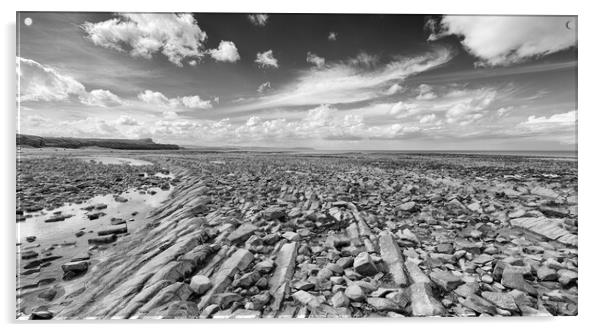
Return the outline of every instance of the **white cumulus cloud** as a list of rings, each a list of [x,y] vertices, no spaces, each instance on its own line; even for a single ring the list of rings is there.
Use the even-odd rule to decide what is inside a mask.
[[[229,62],[233,63],[239,60],[240,56],[237,48],[233,42],[229,41],[225,41],[221,40],[219,45],[217,49],[212,49],[208,51],[211,57],[217,61],[224,62]]]
[[[278,60],[274,57],[272,49],[262,53],[261,52],[257,53],[255,63],[257,63],[259,67],[263,68],[267,68],[271,67],[273,68],[277,68],[279,67],[278,62]]]
[[[199,96],[195,95],[196,96],[189,96],[181,97],[180,100],[183,105],[188,108],[195,109],[210,109],[212,108],[212,104],[210,100],[202,100]]]
[[[125,126],[139,126],[140,124],[138,121],[131,117],[127,115],[121,115],[116,121],[117,124]]]
[[[182,67],[182,61],[187,58],[201,58],[203,54],[203,43],[207,38],[207,34],[199,28],[195,19],[191,14],[153,13],[143,14],[131,13],[129,14],[120,14],[116,17],[102,22],[86,22],[81,26],[87,36],[95,45],[123,52],[127,52],[132,56],[150,59],[156,53],[161,53],[167,57],[169,61]]]
[[[257,26],[264,26],[266,25],[269,18],[269,15],[267,14],[249,14],[247,17],[251,23]]]
[[[118,106],[124,103],[120,98],[111,92],[107,90],[99,89],[95,89],[86,94],[80,96],[79,98],[82,103],[88,105],[92,106],[109,107]]]
[[[319,56],[310,52],[307,52],[306,62],[313,64],[317,67],[319,68],[324,66],[325,62],[325,58]]]
[[[212,104],[210,100],[202,100],[198,95],[172,98],[166,97],[163,93],[156,91],[146,90],[138,94],[138,99],[145,103],[154,105],[162,107],[173,108],[178,108],[182,107],[190,109],[204,109],[204,110],[212,108]]]

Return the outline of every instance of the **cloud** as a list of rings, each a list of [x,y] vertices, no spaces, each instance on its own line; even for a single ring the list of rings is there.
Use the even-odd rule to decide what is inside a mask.
[[[84,95],[86,93],[84,85],[73,78],[69,76],[61,74],[53,68],[45,66],[33,60],[17,57],[17,74],[19,78],[19,96],[21,101],[60,101],[69,99],[72,96]]]
[[[510,107],[502,107],[500,108],[496,111],[498,115],[499,116],[501,117],[505,115],[509,112],[512,111],[513,107],[509,106]]]
[[[81,95],[79,99],[82,103],[91,106],[110,107],[119,106],[125,103],[117,96],[111,92],[107,90],[99,89],[90,91],[88,94]]]
[[[144,102],[150,104],[163,105],[167,105],[171,102],[170,101],[167,97],[160,92],[156,92],[151,90],[145,90],[145,91],[138,94],[138,99]]]
[[[122,105],[124,102],[109,90],[97,89],[88,92],[83,84],[70,76],[62,74],[53,68],[41,64],[33,60],[17,57],[17,73],[19,80],[19,95],[18,97],[21,102],[47,102],[64,101],[66,102],[78,100],[83,104],[88,106],[111,107]]]
[[[268,80],[268,82],[263,83],[258,87],[257,92],[259,93],[263,93],[270,89],[271,89],[271,84]]]
[[[431,20],[426,26],[432,30],[429,40],[435,40],[448,35],[456,35],[462,37],[461,42],[466,50],[482,60],[481,64],[496,66],[503,66],[524,61],[530,58],[541,56],[576,46],[577,40],[576,30],[567,28],[567,24],[576,27],[576,17],[566,16],[490,16],[486,15],[474,16],[463,16],[451,15],[443,17],[439,25],[434,24]]]
[[[420,118],[419,123],[424,124],[432,122],[436,119],[436,115],[434,114],[428,114],[430,115],[426,115]]]
[[[330,32],[328,36],[328,40],[332,41],[336,41],[337,37],[337,33],[335,32]]]
[[[256,63],[262,68],[270,68],[268,67],[279,68],[278,61],[273,55],[272,49],[267,51],[262,53],[257,53],[255,63]]]
[[[533,131],[540,131],[553,129],[557,128],[562,127],[576,128],[577,124],[577,111],[573,110],[565,113],[555,114],[548,117],[543,116],[539,117],[532,115],[528,117],[526,121],[520,123],[519,126],[529,129]]]
[[[350,59],[349,63],[356,66],[363,67],[371,68],[376,66],[378,62],[379,58],[377,56],[368,54],[369,53],[361,52],[355,57]]]
[[[430,52],[412,57],[398,58],[390,62],[370,68],[358,66],[357,57],[344,61],[329,63],[320,68],[314,67],[300,72],[296,79],[290,83],[280,87],[278,91],[267,96],[260,97],[255,100],[230,109],[232,111],[262,109],[273,107],[281,107],[307,105],[350,103],[368,100],[382,96],[383,90],[394,82],[400,82],[408,77],[438,67],[451,59],[451,52],[445,48],[436,48]],[[359,58],[371,58],[362,56]]]
[[[251,23],[257,26],[264,26],[266,25],[269,18],[269,15],[267,14],[249,14],[247,17]]]
[[[483,117],[483,113],[493,102],[497,96],[497,91],[493,89],[481,88],[480,89],[470,90],[456,90],[451,92],[447,95],[453,102],[446,112],[446,121],[449,123],[457,123],[463,126],[471,123]]]
[[[208,51],[211,57],[217,61],[224,62],[229,62],[233,63],[239,60],[240,58],[237,48],[233,42],[229,41],[225,41],[221,40],[219,45],[217,49],[212,49]]]
[[[196,96],[188,96],[182,97],[181,96],[180,101],[185,107],[193,109],[210,109],[212,108],[212,104],[210,100],[203,100],[198,96],[194,95]]]
[[[138,94],[137,97],[142,102],[162,107],[175,108],[183,107],[190,109],[202,109],[204,110],[212,108],[212,103],[208,100],[203,100],[198,96],[188,96],[172,98],[167,98],[163,93],[150,90],[146,90]]]
[[[178,114],[176,112],[167,110],[169,111],[166,111],[162,112],[163,117],[167,119],[173,119],[178,118]]]
[[[416,98],[416,99],[421,100],[427,100],[434,99],[438,96],[433,92],[433,88],[429,85],[425,84],[420,84],[418,88],[419,94]]]
[[[317,67],[323,67],[325,63],[325,59],[324,58],[310,52],[307,52],[306,62],[313,64]]]
[[[207,38],[207,34],[199,28],[195,19],[191,14],[180,14],[162,13],[142,14],[132,13],[130,14],[120,14],[116,17],[105,21],[95,23],[85,22],[81,27],[87,35],[88,39],[98,46],[124,52],[128,52],[131,56],[149,59],[156,53],[161,53],[167,57],[169,61],[182,67],[182,61],[187,58],[201,58],[203,54],[203,43]]]
[[[131,117],[126,115],[123,115],[117,119],[116,122],[117,124],[125,126],[139,126],[140,124],[138,121]]]
[[[404,89],[402,86],[397,83],[396,83],[392,85],[384,92],[387,95],[393,95],[403,91]]]
[[[403,100],[392,105],[389,114],[394,115],[398,119],[406,118],[419,113],[422,110],[418,104],[405,102]]]

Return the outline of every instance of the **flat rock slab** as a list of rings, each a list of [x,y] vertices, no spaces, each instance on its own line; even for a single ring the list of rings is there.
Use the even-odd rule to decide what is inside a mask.
[[[443,316],[446,312],[443,306],[438,300],[434,298],[430,284],[422,282],[412,284],[410,287],[411,297],[412,316]]]
[[[526,218],[521,218],[511,219],[510,222],[512,226],[523,228],[543,236],[549,239],[557,241],[561,243],[573,246],[578,246],[577,235],[572,234],[565,229],[561,227],[562,223],[562,219],[552,219],[544,217],[528,217]]]
[[[254,232],[258,230],[258,228],[254,225],[250,223],[245,223],[241,225],[237,228],[237,229],[230,234],[227,239],[233,243],[238,244],[238,243],[242,243],[248,239]]]
[[[237,272],[245,269],[252,261],[254,257],[252,253],[245,249],[239,249],[227,259],[216,273],[213,279],[213,286],[202,298],[198,305],[199,310],[203,310],[204,308],[209,302],[214,294],[221,293],[232,282],[232,278]]]
[[[382,259],[386,263],[388,271],[391,275],[396,285],[404,287],[408,285],[408,279],[404,271],[404,260],[399,248],[391,233],[387,231],[382,231],[379,237],[379,245]]]
[[[270,292],[274,299],[272,306],[273,310],[278,310],[286,292],[286,288],[288,287],[288,281],[290,281],[294,271],[298,246],[298,242],[290,242],[292,243],[287,243],[282,246],[275,261],[275,270],[268,283]]]

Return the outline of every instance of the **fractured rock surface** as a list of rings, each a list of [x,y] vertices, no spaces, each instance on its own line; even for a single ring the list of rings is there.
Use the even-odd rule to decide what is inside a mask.
[[[63,265],[64,272],[86,273],[63,290],[56,288],[43,293],[47,306],[28,311],[26,317],[62,319],[85,318],[274,318],[345,317],[577,315],[578,265],[576,199],[576,165],[559,161],[477,156],[382,155],[328,156],[243,153],[208,154],[192,152],[186,154],[152,155],[146,157],[176,174],[178,181],[170,198],[148,216],[146,227],[130,235],[126,242],[117,236],[127,231],[127,224],[118,223],[92,239],[91,244],[107,243],[111,246],[98,258]],[[21,252],[33,271],[44,264],[41,249],[32,248]]]

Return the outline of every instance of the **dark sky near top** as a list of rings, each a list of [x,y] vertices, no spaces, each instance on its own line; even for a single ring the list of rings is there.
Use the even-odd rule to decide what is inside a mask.
[[[517,16],[495,16],[276,14],[261,15],[201,13],[187,14],[45,13],[22,13],[18,14],[18,65],[20,102],[20,132],[52,136],[152,138],[160,142],[205,145],[306,146],[321,149],[576,149],[576,89],[577,51],[576,17]]]

